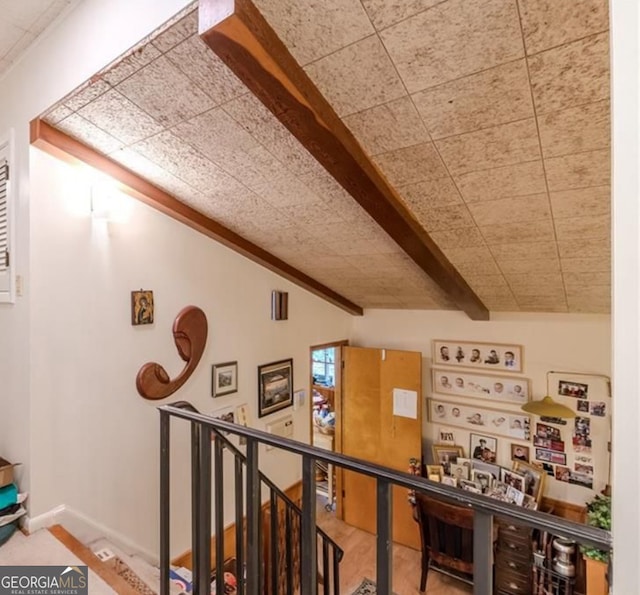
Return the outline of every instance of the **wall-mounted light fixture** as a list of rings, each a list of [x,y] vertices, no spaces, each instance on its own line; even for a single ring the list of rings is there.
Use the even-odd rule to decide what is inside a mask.
[[[274,290],[271,297],[271,320],[288,320],[288,293]]]

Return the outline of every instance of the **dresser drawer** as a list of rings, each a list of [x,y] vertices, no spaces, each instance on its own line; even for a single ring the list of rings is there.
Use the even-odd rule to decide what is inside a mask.
[[[516,556],[521,559],[531,561],[531,542],[527,539],[523,539],[520,537],[515,537],[501,533],[498,540],[497,555],[499,555],[503,552],[510,556]]]
[[[497,520],[497,524],[501,533],[503,533],[515,536],[519,536],[523,538],[531,539],[532,533],[532,528],[522,525],[515,524],[505,520]]]
[[[508,571],[501,568],[496,569],[495,589],[497,593],[503,593],[513,595],[532,595],[532,590],[531,579]]]
[[[529,578],[530,576],[532,562],[530,558],[512,556],[507,552],[497,552],[495,559],[496,569],[503,569],[509,572],[515,573],[524,578]]]

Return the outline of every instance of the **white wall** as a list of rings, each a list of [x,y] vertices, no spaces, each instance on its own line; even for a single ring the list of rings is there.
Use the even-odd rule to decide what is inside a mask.
[[[76,0],[0,81],[0,135],[13,128],[15,134],[16,147],[14,176],[19,196],[16,217],[16,253],[13,260],[16,273],[23,278],[24,296],[18,298],[14,305],[0,304],[0,448],[2,456],[25,463],[18,471],[21,489],[29,489],[30,464],[30,357],[29,353],[30,329],[29,210],[29,121],[128,49],[188,4],[188,0],[86,0],[80,2]]]
[[[31,168],[32,237],[32,488],[31,515],[38,515],[63,503],[98,521],[152,552],[157,551],[158,515],[159,403],[143,400],[135,390],[135,375],[147,360],[162,363],[173,378],[182,368],[170,330],[178,310],[191,303],[202,308],[209,319],[209,338],[202,362],[187,384],[172,398],[189,400],[204,413],[226,405],[248,403],[255,427],[262,428],[280,415],[257,419],[257,365],[293,356],[295,388],[309,388],[309,346],[348,337],[351,316],[203,236],[132,199],[123,197],[129,212],[127,221],[107,224],[87,217],[89,189],[79,182],[78,170],[33,148]],[[174,463],[181,465],[173,485],[173,554],[190,548],[187,429],[176,422]],[[211,363],[236,360],[239,364],[239,393],[226,397],[211,399]],[[130,291],[137,288],[153,289],[156,306],[155,324],[147,327],[133,327],[130,322]],[[264,471],[283,488],[300,479],[300,465],[273,452],[263,453]],[[289,291],[289,321],[270,321],[270,298],[272,289]],[[295,439],[309,441],[309,398],[305,406],[294,413]],[[228,522],[232,520],[232,508],[228,502]]]
[[[431,385],[431,340],[436,339],[447,339],[519,344],[524,346],[524,377],[531,378],[533,398],[540,398],[547,393],[546,372],[554,370],[593,373],[610,375],[610,317],[603,315],[514,314],[493,314],[490,322],[473,322],[462,312],[367,310],[364,317],[353,319],[352,345],[421,351],[423,355],[423,405],[425,437],[425,456],[430,460],[430,447],[442,425],[427,422],[426,399],[432,396]],[[545,493],[550,497],[582,504],[594,494],[590,490],[549,479]],[[498,464],[510,465],[510,442],[518,442],[507,438],[498,438]],[[460,428],[450,428],[459,444],[468,452],[470,431]],[[571,419],[562,429],[566,452],[571,452]],[[594,436],[594,448],[607,449],[607,437],[601,437],[596,441]],[[494,402],[482,402],[483,407],[504,408]],[[436,396],[443,401],[465,400],[449,396]],[[530,443],[532,456],[534,448]]]

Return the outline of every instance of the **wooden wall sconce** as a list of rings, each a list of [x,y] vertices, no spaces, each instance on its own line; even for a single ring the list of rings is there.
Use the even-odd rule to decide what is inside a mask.
[[[152,362],[148,362],[141,367],[136,378],[136,386],[139,393],[143,398],[151,400],[158,400],[166,398],[175,392],[185,383],[195,370],[203,354],[206,345],[208,330],[208,325],[206,316],[202,310],[194,306],[188,306],[179,312],[174,322],[172,330],[176,347],[181,358],[187,363],[182,372],[174,380],[170,379],[165,369],[159,364]]]

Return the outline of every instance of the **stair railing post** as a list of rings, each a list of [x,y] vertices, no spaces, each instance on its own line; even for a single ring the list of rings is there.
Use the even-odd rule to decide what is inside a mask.
[[[192,420],[191,425],[191,521],[192,529],[191,533],[192,541],[193,587],[193,593],[195,595],[201,592],[199,573],[195,571],[199,564],[199,552],[200,536],[202,529],[199,517],[200,512],[201,482],[200,470],[201,466],[200,447],[200,425]]]
[[[381,595],[392,595],[392,485],[386,480],[379,478],[377,480],[377,523],[376,582],[377,593]]]
[[[259,525],[261,516],[260,512],[261,502],[260,483],[258,463],[258,442],[253,438],[248,437],[247,442],[247,551],[246,578],[246,595],[261,595],[261,582],[260,578],[261,550]]]
[[[473,565],[474,595],[485,595],[488,593],[493,593],[493,515],[479,510],[474,510],[473,558]]]
[[[161,411],[160,420],[160,595],[169,595],[170,591],[169,570],[170,572],[170,417],[167,412]]]
[[[224,490],[224,474],[223,441],[216,436],[214,445],[214,449],[215,507],[216,563],[216,593],[224,593]]]
[[[199,566],[195,570],[199,578],[199,584],[200,592],[194,595],[209,595],[211,590],[211,530],[212,522],[211,508],[212,486],[211,481],[212,477],[211,450],[211,429],[204,425],[200,425],[199,429],[200,445],[200,499],[199,518],[201,529],[199,533],[199,545],[197,555]]]
[[[317,544],[316,521],[316,492],[315,459],[308,455],[303,455],[303,484],[301,530],[301,593],[308,595],[317,595]]]

